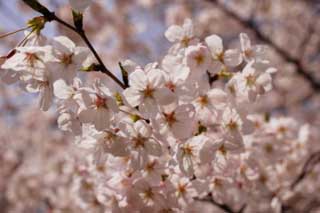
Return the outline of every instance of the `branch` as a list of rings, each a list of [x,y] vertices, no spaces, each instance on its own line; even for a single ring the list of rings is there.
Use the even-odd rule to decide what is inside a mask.
[[[320,151],[318,151],[310,155],[310,156],[305,163],[300,174],[299,175],[295,180],[290,186],[291,189],[294,189],[305,177],[313,168],[316,164],[320,162]]]
[[[47,21],[51,22],[52,21],[56,21],[62,25],[68,28],[78,34],[86,44],[93,54],[99,63],[101,67],[100,71],[106,74],[107,75],[118,84],[121,88],[125,89],[127,87],[106,67],[105,65],[97,52],[87,37],[84,30],[79,28],[78,29],[64,21],[55,15],[55,13],[50,11],[36,0],[23,0],[24,3],[34,10],[42,14],[46,20]]]
[[[245,204],[241,207],[239,211],[235,212],[237,211],[231,210],[233,209],[226,204],[220,204],[215,201],[212,197],[212,194],[210,193],[208,193],[208,195],[202,198],[195,197],[194,200],[203,202],[207,202],[212,204],[223,210],[228,213],[242,213],[244,210],[246,206]]]
[[[262,32],[254,21],[250,19],[246,19],[237,14],[233,11],[222,4],[217,0],[206,0],[214,4],[226,14],[235,20],[243,26],[250,29],[255,33],[257,38],[263,42],[274,48],[281,57],[287,61],[287,62],[292,63],[296,66],[297,70],[297,73],[303,77],[304,79],[308,81],[313,89],[317,91],[320,91],[320,82],[316,81],[309,70],[305,70],[300,60],[294,57],[289,54],[278,45],[274,42]]]

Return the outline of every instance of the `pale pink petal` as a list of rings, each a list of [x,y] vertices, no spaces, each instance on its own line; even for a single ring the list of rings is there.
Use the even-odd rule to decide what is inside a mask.
[[[160,69],[152,69],[147,73],[147,77],[150,84],[153,88],[162,87],[160,86],[164,85],[165,81],[163,73]]]
[[[240,36],[240,43],[242,52],[244,52],[251,49],[251,42],[247,34],[243,33],[241,33]]]
[[[218,55],[222,54],[223,50],[223,44],[222,39],[218,36],[216,35],[212,35],[207,37],[206,36],[205,41],[211,52],[213,56],[220,56]]]
[[[146,85],[148,84],[148,80],[146,76],[145,72],[139,69],[137,69],[129,75],[129,82],[130,86],[136,88],[137,90],[141,90],[141,91],[145,89]]]
[[[242,56],[240,50],[236,49],[228,49],[230,50],[226,50],[224,54],[224,63],[228,66],[234,67],[238,65],[242,62]]]
[[[68,85],[67,85],[65,81],[61,79],[55,81],[53,85],[54,91],[54,95],[58,98],[63,99],[67,99],[72,97],[74,93],[74,91],[72,87]]]
[[[52,101],[53,97],[53,93],[51,89],[49,88],[51,87],[46,86],[44,87],[42,87],[40,91],[40,99],[39,103],[40,107],[41,110],[46,111],[50,108]]]
[[[175,25],[171,26],[170,26],[165,33],[165,37],[171,42],[181,41],[180,40],[182,39],[184,35],[183,28],[179,26]]]
[[[127,101],[132,107],[136,107],[136,106],[140,105],[141,101],[142,103],[143,97],[142,93],[132,88],[129,88],[123,91],[123,95],[124,95]]]
[[[160,89],[159,89],[154,92],[154,96],[157,101],[160,105],[167,105],[172,103],[176,101],[176,97],[175,95],[170,89],[166,88],[162,88]]]

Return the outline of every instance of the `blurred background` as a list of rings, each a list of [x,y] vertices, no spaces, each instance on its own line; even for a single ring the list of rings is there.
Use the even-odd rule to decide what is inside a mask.
[[[270,49],[269,57],[278,70],[274,79],[274,90],[266,95],[253,110],[270,114],[274,116],[290,116],[303,123],[307,122],[320,128],[320,0],[153,0],[94,0],[94,4],[85,12],[85,29],[90,39],[102,57],[107,66],[116,73],[119,73],[118,62],[130,59],[142,65],[161,59],[171,45],[164,37],[165,30],[172,24],[182,24],[185,18],[192,18],[197,34],[201,39],[211,34],[217,34],[223,38],[225,48],[239,46],[239,33],[244,32],[248,33],[253,43],[266,44]],[[56,129],[56,114],[52,111],[44,113],[38,109],[33,96],[22,91],[18,85],[4,85],[1,81],[0,89],[0,212],[40,212],[48,207],[58,195],[64,197],[65,203],[58,204],[67,210],[73,201],[71,188],[72,170],[81,168],[71,168],[79,157],[70,144],[71,136]],[[0,35],[26,27],[27,21],[38,14],[28,8],[19,0],[0,0]],[[66,21],[72,23],[71,11],[67,0],[44,0],[40,1]],[[60,25],[50,22],[42,33],[47,36],[66,35],[80,45],[84,45],[77,35]],[[0,55],[5,55],[23,39],[24,35],[22,32],[0,40]]]

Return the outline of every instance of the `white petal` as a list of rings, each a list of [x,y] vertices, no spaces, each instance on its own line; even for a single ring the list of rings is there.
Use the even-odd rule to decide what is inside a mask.
[[[165,37],[171,42],[174,42],[182,40],[183,36],[183,31],[182,27],[175,25],[171,26],[170,26],[165,33]]]
[[[168,105],[174,102],[175,102],[176,98],[175,94],[169,89],[167,88],[162,88],[160,89],[159,89],[154,92],[154,96],[157,101],[160,105]]]
[[[242,56],[240,50],[236,49],[230,49],[226,51],[225,50],[224,57],[224,62],[226,65],[234,67],[238,65],[242,62]]]
[[[18,81],[20,76],[19,73],[9,70],[0,70],[0,72],[3,72],[3,74],[1,74],[1,79],[4,83],[8,84],[12,84],[17,82]]]
[[[278,70],[275,68],[271,67],[267,69],[266,72],[270,74],[273,74],[277,72]]]
[[[141,114],[147,118],[154,118],[156,115],[158,111],[158,106],[155,100],[150,98],[146,98],[139,107],[139,112],[140,110]]]
[[[47,86],[43,87],[40,91],[40,103],[39,101],[40,108],[41,110],[46,111],[50,108],[52,101],[53,97],[53,93],[49,86]]]
[[[65,81],[61,79],[55,81],[53,85],[54,90],[54,94],[57,98],[64,99],[68,99],[72,97],[74,93],[74,91],[72,87],[68,85],[67,85]]]
[[[186,174],[187,176],[191,177],[194,173],[193,163],[191,157],[185,156],[182,158],[182,162],[179,165],[182,172]]]
[[[256,82],[258,85],[263,87],[265,91],[270,91],[272,88],[272,79],[269,73],[264,73],[262,74],[258,77],[258,78]]]
[[[62,53],[69,54],[73,53],[75,46],[74,42],[69,39],[68,37],[64,36],[60,36],[53,38],[52,42],[54,47],[60,51]]]
[[[162,152],[161,145],[157,142],[153,140],[149,140],[149,141],[145,143],[145,147],[148,153],[155,156],[160,156]]]
[[[140,133],[142,136],[147,138],[151,136],[152,132],[151,128],[145,121],[141,120],[138,121],[134,123],[134,127],[138,133]]]
[[[247,34],[243,33],[241,33],[240,36],[240,40],[241,50],[244,52],[251,49],[251,42]]]
[[[132,107],[136,107],[136,106],[140,105],[143,99],[143,97],[141,93],[141,92],[138,91],[132,88],[129,88],[123,91],[123,95],[124,95],[127,101]]]
[[[150,84],[153,88],[161,87],[165,82],[164,76],[162,71],[159,69],[152,69],[147,73],[147,77]]]
[[[266,58],[266,55],[268,50],[268,46],[264,45],[255,45],[252,49],[253,53],[255,58],[259,60]]]
[[[130,74],[137,68],[135,67],[139,67],[137,66],[139,65],[134,62],[130,60],[127,60],[123,62],[122,65],[125,70]]]
[[[213,56],[217,56],[221,54],[223,51],[223,42],[221,38],[219,36],[215,35],[212,35],[207,37],[206,36],[205,41],[211,52]]]
[[[109,111],[107,109],[103,108],[97,108],[99,109],[95,110],[94,116],[93,116],[95,120],[94,119],[94,124],[97,130],[101,131],[102,130],[107,129],[105,128],[109,127],[110,122],[110,118]]]
[[[119,108],[116,102],[113,98],[109,97],[108,97],[106,101],[107,102],[106,104],[109,110],[110,109],[112,112],[117,113],[119,110]]]
[[[90,50],[88,48],[84,47],[75,47],[74,54],[72,60],[73,58],[73,64],[78,65],[76,66],[80,68],[87,58],[90,53]]]
[[[187,18],[189,19],[185,19],[184,21],[183,28],[185,36],[187,36],[189,38],[193,37],[194,31],[193,33],[194,29],[193,24],[191,19]]]
[[[222,106],[226,104],[227,102],[228,97],[226,93],[223,90],[219,89],[212,89],[208,92],[208,96],[211,104],[215,106]]]
[[[210,74],[214,74],[218,73],[218,72],[223,70],[224,68],[225,70],[225,66],[222,62],[218,61],[214,60],[216,61],[213,61],[212,65],[209,67],[208,71]]]
[[[95,113],[93,109],[84,109],[80,111],[79,116],[79,120],[84,123],[92,123],[93,121],[93,117],[94,113]]]
[[[129,82],[130,86],[136,88],[138,90],[144,90],[148,82],[148,80],[145,73],[140,69],[136,69],[134,72],[129,75]]]

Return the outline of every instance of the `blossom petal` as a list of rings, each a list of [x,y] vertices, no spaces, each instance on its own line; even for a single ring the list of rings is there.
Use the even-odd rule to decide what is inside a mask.
[[[183,37],[183,28],[179,26],[175,25],[171,26],[170,26],[165,33],[165,37],[171,42],[173,42],[180,41]]]
[[[213,56],[219,56],[223,51],[223,44],[222,39],[218,36],[216,35],[212,35],[207,37],[206,36],[205,41],[211,52]]]
[[[142,91],[146,86],[148,82],[148,80],[146,76],[145,72],[140,69],[136,69],[134,72],[129,75],[129,82],[130,86]]]
[[[238,65],[242,62],[242,56],[240,50],[236,49],[228,49],[230,50],[226,50],[224,54],[224,63],[228,66],[234,67]]]

